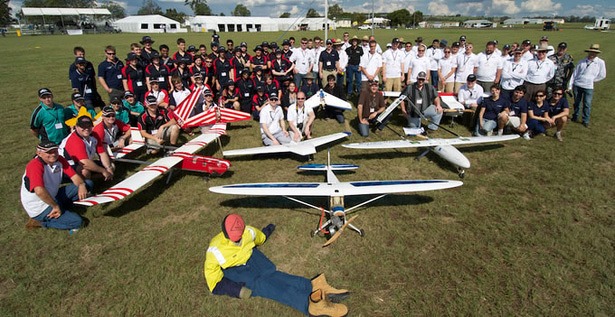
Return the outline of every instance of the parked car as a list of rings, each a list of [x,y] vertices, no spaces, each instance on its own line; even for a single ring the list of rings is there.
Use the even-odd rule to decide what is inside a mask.
[[[358,29],[363,30],[368,30],[372,29],[372,26],[370,25],[362,25],[358,27]]]

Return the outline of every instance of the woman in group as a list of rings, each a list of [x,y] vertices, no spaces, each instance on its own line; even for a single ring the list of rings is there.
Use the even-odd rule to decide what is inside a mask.
[[[539,135],[544,135],[546,131],[546,127],[548,127],[554,124],[554,122],[549,116],[549,105],[545,102],[546,98],[546,91],[543,89],[541,89],[536,92],[532,102],[530,102],[528,109],[528,129],[532,137]]]
[[[452,55],[452,51],[450,47],[444,47],[444,57],[438,61],[439,88],[442,92],[446,93],[450,93],[454,92],[455,74],[457,67],[456,63],[456,59]]]
[[[128,53],[127,59],[127,63],[122,70],[122,76],[123,86],[125,91],[129,91],[134,94],[137,101],[144,101],[144,96],[147,91],[147,87],[145,79],[145,72],[139,63],[138,58],[136,54],[131,52],[132,53]]]
[[[177,63],[178,66],[171,72],[172,78],[176,77],[180,79],[182,81],[183,87],[189,87],[192,83],[191,79],[192,75],[189,69],[188,69],[185,61],[180,59]]]
[[[276,80],[272,78],[274,77],[270,74],[265,74],[264,77],[264,81],[265,81],[264,85],[265,89],[265,94],[269,96],[273,93],[275,93],[278,97],[282,96],[282,91],[279,82]]]
[[[220,95],[220,102],[221,106],[239,111],[240,109],[239,94],[235,87],[235,83],[230,79],[225,85]]]
[[[287,118],[287,115],[288,107],[293,104],[296,103],[297,97],[297,88],[294,82],[290,81],[288,87],[286,90],[282,95],[281,101],[281,105],[284,113],[285,118]]]

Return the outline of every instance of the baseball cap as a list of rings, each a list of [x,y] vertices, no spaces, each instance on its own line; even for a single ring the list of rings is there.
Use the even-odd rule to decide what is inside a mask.
[[[276,92],[272,92],[269,96],[269,99],[274,100],[278,100],[278,97]]]
[[[567,48],[567,44],[566,42],[562,42],[558,44],[558,48]]]
[[[234,242],[237,242],[241,240],[245,227],[245,223],[241,216],[237,214],[229,214],[223,219],[222,224],[222,231],[225,237],[229,239]]]
[[[259,85],[256,87],[256,91],[259,92],[264,92],[264,87],[262,85]]]
[[[85,115],[81,115],[83,116],[78,117],[76,125],[79,127],[84,128],[86,128],[93,127],[93,123],[92,119],[89,116]]]
[[[121,100],[120,98],[116,96],[117,97],[113,97],[110,101],[111,104],[121,104]]]
[[[43,140],[45,141],[41,141],[37,146],[37,150],[43,151],[44,152],[48,152],[52,150],[57,149],[59,148],[58,144],[48,140]]]
[[[143,36],[141,41],[140,42],[141,44],[150,43],[154,43],[155,41],[154,42],[150,36]]]
[[[217,42],[212,42],[210,45],[210,47],[214,48],[212,47],[218,47],[219,45],[219,43]]]
[[[127,54],[127,56],[126,60],[129,61],[134,60],[138,58],[136,54],[136,53],[131,52]]]
[[[51,89],[50,91],[48,88],[40,88],[38,91],[38,96],[41,97],[45,96],[46,95],[52,95]]]
[[[150,95],[148,96],[147,96],[146,100],[146,104],[148,105],[153,104],[157,104],[157,100],[156,96]]]
[[[264,47],[270,48],[269,47],[269,43],[267,41],[264,41],[261,43],[261,47],[265,48]]]
[[[522,44],[523,45],[531,45],[531,41],[527,39],[523,41]]]
[[[240,45],[240,47],[247,47],[248,46],[246,42],[241,42]]]
[[[160,55],[157,51],[153,51],[150,55],[150,59],[159,58],[160,56]]]
[[[83,94],[82,96],[79,92],[76,92],[71,94],[71,100],[84,100]]]
[[[392,39],[391,44],[397,43],[401,42],[398,40],[400,39],[396,37]]]
[[[540,39],[540,41],[548,41],[548,36],[542,36]]]
[[[326,44],[333,44],[333,41],[331,39],[327,39],[326,42]]]
[[[464,35],[460,36],[459,41],[466,41],[466,37],[467,36]]]
[[[87,60],[83,57],[76,57],[75,60],[75,64],[86,64],[87,62]]]
[[[196,47],[193,45],[189,45],[187,49],[188,52],[192,52],[196,51]]]
[[[457,42],[454,42],[452,43],[452,47],[460,47],[460,43],[456,41]]]
[[[290,41],[288,39],[284,39],[282,42],[283,47],[285,45],[290,45]]]
[[[426,79],[426,73],[423,71],[422,71],[418,73],[417,78],[418,79]]]
[[[221,53],[226,51],[225,47],[222,46],[218,48],[218,52]]]
[[[509,44],[505,44],[503,47],[503,49],[510,49],[511,47],[511,45]]]
[[[378,86],[379,82],[378,84],[378,81],[372,80],[367,82],[370,84],[368,85],[373,86]]]
[[[496,45],[497,43],[495,41],[491,40],[487,42],[487,45]]]
[[[467,81],[468,81],[472,82],[477,80],[477,78],[474,74],[470,74],[469,76],[468,74]]]
[[[149,82],[150,80],[150,84],[157,83],[159,83],[159,81],[157,77],[150,77]]]
[[[213,92],[209,89],[205,89],[203,92],[203,95],[206,96],[213,96]]]
[[[110,106],[104,106],[102,110],[102,116],[106,117],[107,116],[111,115],[111,114],[115,115],[115,110]]]

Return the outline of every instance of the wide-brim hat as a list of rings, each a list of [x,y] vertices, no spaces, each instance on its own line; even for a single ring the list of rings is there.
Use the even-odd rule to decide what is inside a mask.
[[[549,45],[542,44],[540,45],[536,48],[537,53],[538,52],[543,51],[547,52],[545,51],[549,51],[552,49],[547,46]]]
[[[304,77],[304,79],[314,79],[314,74],[313,76],[312,72],[308,72]]]
[[[354,42],[352,41],[360,42],[359,38],[355,35],[351,38],[351,40],[349,41]]]
[[[140,40],[140,44],[144,45],[145,43],[149,43],[153,44],[155,41],[149,36],[143,36],[141,42]]]
[[[599,44],[592,44],[589,48],[584,51],[586,52],[601,53]]]

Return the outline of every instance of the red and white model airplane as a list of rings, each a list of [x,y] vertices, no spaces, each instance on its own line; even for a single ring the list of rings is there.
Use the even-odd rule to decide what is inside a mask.
[[[190,115],[198,104],[203,102],[203,94],[207,88],[205,87],[200,87],[196,89],[175,108],[174,112],[178,118],[178,122],[181,128],[185,129],[190,128],[218,123],[227,123],[250,120],[251,116],[250,114],[232,109],[225,108],[219,105],[207,110],[192,116]]]

